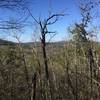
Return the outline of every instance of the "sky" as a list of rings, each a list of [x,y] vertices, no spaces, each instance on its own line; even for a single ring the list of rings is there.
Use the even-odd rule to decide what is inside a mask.
[[[69,37],[69,33],[68,35],[67,29],[70,25],[74,24],[74,23],[79,21],[81,16],[80,17],[80,12],[78,8],[78,3],[77,1],[79,0],[28,0],[32,3],[28,4],[30,5],[29,8],[33,16],[37,19],[39,19],[39,15],[41,19],[43,19],[47,18],[50,12],[55,13],[60,13],[64,12],[65,14],[65,16],[60,18],[58,22],[57,22],[53,25],[49,27],[50,30],[58,32],[57,33],[54,38],[50,41],[60,41],[67,40]],[[20,37],[20,41],[23,42],[30,42],[34,40],[34,38],[38,38],[38,33],[36,29],[36,24],[35,26],[34,21],[30,16],[29,19],[28,18],[27,22],[31,23],[31,25],[26,27],[21,31],[20,30],[18,34]],[[13,11],[8,11],[5,9],[0,9],[0,20],[10,19],[24,17],[22,16],[26,16],[26,13],[22,14],[22,12],[18,11],[17,13]],[[16,43],[16,39],[12,37],[12,32],[11,34],[12,30],[10,33],[10,35],[6,34],[0,34],[1,38],[7,39],[11,41],[15,41]],[[47,41],[48,41],[50,37],[48,34],[47,37]],[[5,32],[0,31],[0,33],[5,33],[3,32],[8,33],[4,31]],[[36,33],[34,36],[35,31]],[[4,13],[5,12],[7,13]]]

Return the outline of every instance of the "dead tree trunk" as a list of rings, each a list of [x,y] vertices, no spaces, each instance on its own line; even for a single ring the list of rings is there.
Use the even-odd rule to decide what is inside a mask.
[[[96,67],[93,55],[93,52],[91,48],[89,48],[88,53],[88,60],[89,58],[90,65],[91,75],[93,72],[93,76],[96,77]]]
[[[36,85],[37,77],[36,72],[32,78],[32,89],[31,96],[31,100],[36,100]]]
[[[89,48],[88,53],[88,57],[89,61],[90,71],[91,83],[91,96],[93,93],[93,77],[96,77],[96,68],[94,62],[93,53],[91,48]]]
[[[42,38],[41,40],[43,53],[44,63],[45,70],[46,78],[49,79],[48,64],[47,61],[46,48],[45,49],[46,45],[45,38],[45,34],[43,32],[42,35],[43,33]]]
[[[53,95],[51,83],[49,75],[48,64],[46,52],[46,35],[48,34],[52,34],[53,32],[53,37],[55,32],[48,31],[48,26],[49,26],[57,22],[59,17],[62,16],[64,16],[64,14],[54,14],[43,20],[39,19],[39,21],[35,19],[33,15],[32,14],[28,8],[29,13],[31,16],[39,26],[40,27],[41,37],[40,36],[42,48],[43,54],[43,58],[44,62],[43,60],[44,64],[44,69],[47,81],[45,82],[48,84],[46,84],[49,89],[51,100],[55,100]]]

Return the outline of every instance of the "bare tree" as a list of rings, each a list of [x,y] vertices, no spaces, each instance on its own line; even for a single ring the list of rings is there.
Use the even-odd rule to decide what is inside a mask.
[[[48,17],[49,18],[44,19],[44,20],[43,22],[40,18],[39,21],[33,16],[29,9],[28,10],[31,16],[34,20],[39,26],[40,27],[41,37],[40,38],[43,52],[44,63],[45,69],[46,78],[48,79],[49,78],[48,67],[47,58],[46,51],[46,47],[45,49],[46,45],[46,36],[47,34],[56,33],[48,30],[48,26],[52,25],[57,22],[60,16],[64,16],[64,14],[53,14]],[[53,20],[53,21],[52,22],[52,20]]]
[[[8,13],[6,15],[10,12],[8,11],[12,11],[12,15],[14,11],[14,14],[16,12],[17,14],[19,10],[20,11],[23,13],[21,14],[25,13],[25,7],[28,6],[29,2],[30,1],[24,0],[0,0],[0,9],[1,11],[6,10]],[[17,18],[16,16],[16,21],[14,18],[14,20],[10,18],[10,20],[7,19],[7,18],[3,20],[4,19],[0,20],[0,30],[4,30],[17,29],[17,30],[22,28],[23,27],[23,23],[26,19],[27,16],[24,16],[24,20],[23,22],[23,18],[20,13],[20,17],[22,18]]]
[[[7,8],[8,9],[15,8],[18,7],[16,8],[20,7],[21,8],[25,5],[26,1],[27,0],[0,0],[0,8]]]

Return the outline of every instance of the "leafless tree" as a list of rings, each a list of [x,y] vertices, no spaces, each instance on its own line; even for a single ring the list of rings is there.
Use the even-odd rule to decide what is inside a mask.
[[[7,8],[8,9],[15,8],[18,7],[16,8],[20,7],[20,8],[24,7],[24,6],[26,2],[26,0],[0,0],[0,8]]]
[[[64,16],[64,14],[53,14],[47,18],[43,21],[39,19],[39,21],[36,19],[34,17],[29,10],[28,10],[31,16],[39,26],[40,27],[41,37],[40,38],[43,52],[43,56],[44,60],[45,70],[46,77],[48,80],[49,76],[48,69],[47,57],[46,52],[46,47],[45,49],[46,45],[46,36],[47,34],[56,33],[48,30],[48,26],[49,26],[57,22],[59,17],[62,16]],[[53,20],[55,21],[52,21]]]
[[[13,15],[13,12],[24,11],[22,13],[26,12],[25,11],[25,7],[28,5],[29,1],[25,0],[0,0],[0,10],[3,11],[4,10],[8,12],[4,12],[7,13],[6,15],[10,12],[8,11],[13,11],[12,12]],[[10,19],[9,21],[7,18],[3,20],[0,20],[0,30],[4,30],[17,29],[17,30],[22,28],[23,27],[23,23],[25,21],[27,16],[26,15],[23,22],[22,22],[23,19],[21,15],[19,16],[22,18],[17,18],[16,16],[16,20]]]

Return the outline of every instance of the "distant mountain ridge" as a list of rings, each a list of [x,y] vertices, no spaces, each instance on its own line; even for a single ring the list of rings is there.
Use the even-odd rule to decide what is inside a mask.
[[[0,45],[5,45],[12,44],[16,44],[14,42],[6,40],[0,39]]]
[[[9,40],[0,39],[0,45],[7,45],[11,44],[15,45],[19,43],[16,42],[8,41]],[[24,43],[21,43],[21,45],[26,46],[30,46],[35,44],[36,45],[40,46],[41,43],[39,42],[28,42]],[[60,41],[56,42],[47,42],[47,45],[64,45],[65,43],[65,41]]]

